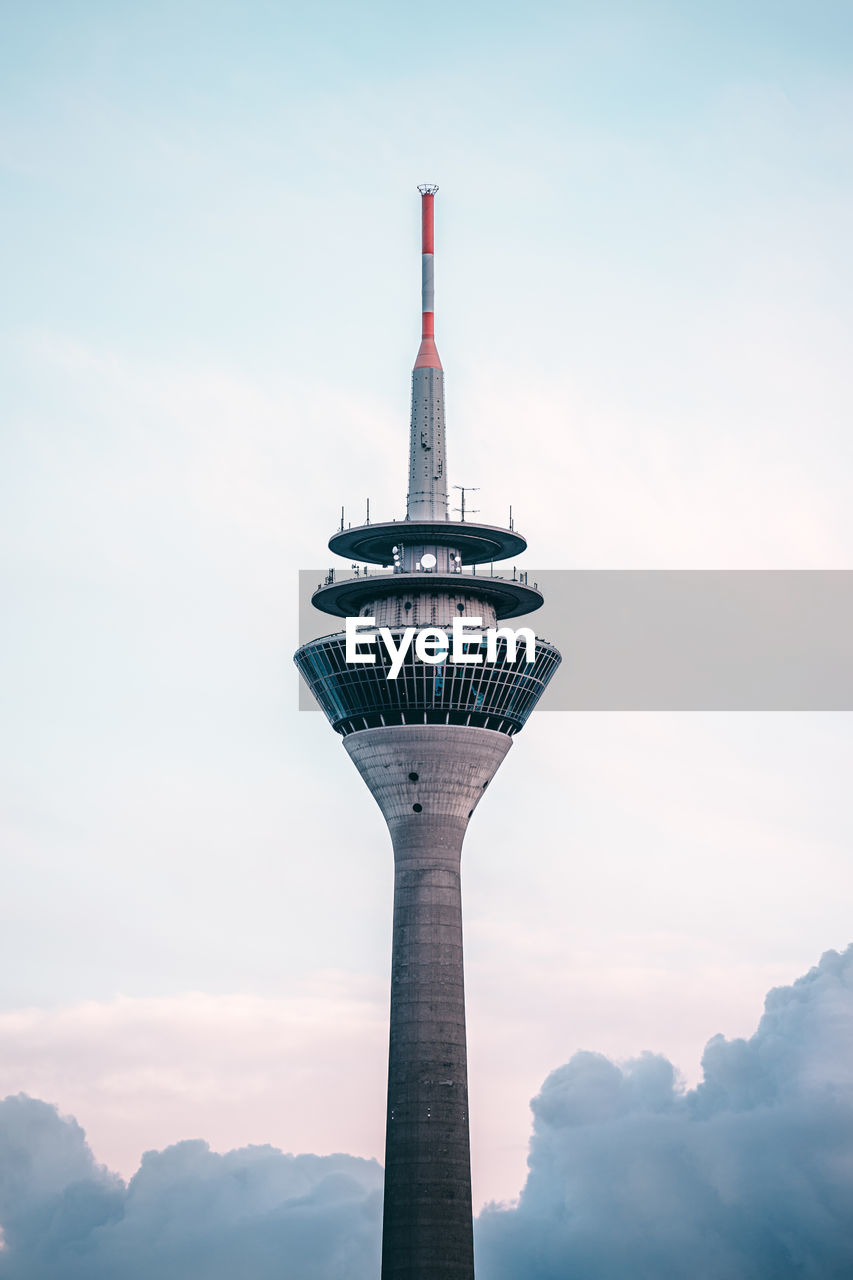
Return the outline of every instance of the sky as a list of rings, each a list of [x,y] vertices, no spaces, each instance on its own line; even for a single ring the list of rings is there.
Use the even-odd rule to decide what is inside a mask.
[[[526,568],[850,569],[852,15],[844,3],[432,5],[429,15],[409,4],[43,3],[4,5],[0,65],[0,180],[2,184],[0,654],[0,1097],[28,1094],[47,1128],[72,1115],[84,1132],[57,1130],[77,1153],[131,1180],[147,1150],[195,1168],[256,1146],[320,1159],[346,1153],[346,1213],[374,1194],[383,1138],[391,900],[391,848],[379,813],[322,716],[296,710],[297,572],[331,563],[325,544],[341,515],[400,516],[404,502],[410,373],[419,338],[419,182],[436,181],[437,340],[446,372],[450,480],[475,486],[483,520],[514,518],[530,542]],[[527,1163],[544,1159],[542,1096],[582,1052],[645,1090],[644,1051],[673,1064],[673,1115],[690,1106],[709,1037],[751,1038],[766,995],[850,944],[850,718],[844,714],[540,713],[527,725],[470,828],[463,861],[474,1196],[518,1216],[481,1219],[481,1250],[542,1210]],[[292,1177],[272,1162],[266,1196]],[[574,1178],[563,1157],[548,1157],[553,1178]],[[306,1186],[323,1186],[328,1167],[311,1164]]]

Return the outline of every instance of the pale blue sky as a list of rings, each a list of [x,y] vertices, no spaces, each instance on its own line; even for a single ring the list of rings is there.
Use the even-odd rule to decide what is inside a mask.
[[[851,567],[851,10],[847,4],[389,6],[177,3],[4,5],[0,52],[2,212],[2,590],[8,613],[0,640],[3,775],[0,1018],[7,1065],[0,1092],[26,1088],[79,1115],[98,1155],[129,1171],[142,1148],[195,1133],[223,1146],[247,1140],[379,1154],[391,895],[385,829],[339,745],[320,717],[294,711],[295,570],[323,564],[340,507],[400,515],[405,481],[409,372],[418,341],[418,181],[437,180],[437,339],[447,373],[451,480],[479,486],[483,517],[502,520],[510,501],[530,542],[529,567]],[[751,1031],[765,990],[848,942],[850,725],[847,717],[535,717],[469,835],[465,878],[477,1194],[513,1196],[523,1178],[530,1095],[577,1048],[668,1051],[692,1079],[707,1035]],[[343,1054],[364,1064],[352,1097],[375,1099],[360,1130],[349,1093],[330,1117],[315,1100]],[[255,1084],[233,1101],[240,1038],[256,1056]]]

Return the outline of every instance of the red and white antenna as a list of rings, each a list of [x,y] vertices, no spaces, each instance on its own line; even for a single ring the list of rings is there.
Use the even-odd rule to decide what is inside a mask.
[[[445,520],[449,518],[446,467],[443,371],[435,343],[434,316],[434,198],[439,186],[433,184],[423,184],[418,186],[422,203],[422,328],[421,341],[413,371],[409,491],[407,505],[407,518],[411,520]]]
[[[414,368],[442,368],[435,344],[434,315],[434,198],[439,188],[436,184],[421,184],[418,188],[422,198],[422,335],[420,347]]]

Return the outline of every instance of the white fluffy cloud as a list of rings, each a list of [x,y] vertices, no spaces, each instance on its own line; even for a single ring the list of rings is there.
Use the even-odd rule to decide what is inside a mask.
[[[232,1280],[237,1276],[259,1280],[291,1276],[306,1280],[333,1280],[374,1275],[378,1269],[378,1231],[381,1206],[381,1171],[377,1163],[348,1156],[286,1155],[270,1146],[249,1147],[219,1155],[201,1141],[185,1141],[160,1152],[148,1152],[128,1185],[94,1162],[81,1128],[47,1104],[21,1095],[0,1103],[0,1201],[5,1247],[0,1254],[0,1275],[9,1280],[144,1280],[156,1275],[164,1280]]]
[[[853,1274],[853,1222],[849,1209],[853,1192],[853,947],[843,955],[828,951],[818,967],[789,987],[771,991],[757,1032],[748,1040],[711,1039],[703,1059],[704,1079],[695,1090],[684,1091],[669,1060],[649,1053],[620,1067],[599,1054],[581,1053],[550,1075],[533,1103],[534,1127],[527,1182],[517,1209],[488,1208],[481,1217],[479,1235],[483,1275],[498,1280],[523,1274],[536,1280],[609,1280],[628,1275],[655,1280],[688,1275],[704,1280],[737,1276],[739,1280],[827,1280]]]
[[[478,1219],[478,1280],[555,1280],[676,1279],[689,1275],[700,1280],[843,1280],[853,1269],[853,945],[842,955],[830,951],[805,978],[770,993],[758,1031],[749,1039],[712,1038],[705,1049],[702,1083],[687,1092],[666,1057],[648,1053],[620,1066],[598,1053],[581,1052],[551,1074],[533,1103],[534,1127],[527,1183],[517,1207],[491,1205]],[[21,1095],[0,1102],[0,1280],[234,1280],[360,1280],[378,1274],[382,1174],[377,1162],[347,1156],[286,1155],[270,1146],[252,1146],[218,1155],[198,1139],[146,1154],[129,1184],[95,1163],[81,1127],[43,1102]]]

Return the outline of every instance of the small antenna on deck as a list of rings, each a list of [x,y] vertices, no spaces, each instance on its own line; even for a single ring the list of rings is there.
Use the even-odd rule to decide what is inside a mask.
[[[462,495],[461,500],[461,506],[453,509],[461,512],[461,521],[465,521],[466,510],[471,514],[479,513],[479,509],[466,508],[466,501],[465,496],[467,492],[474,492],[479,491],[479,487],[453,485],[454,488],[460,490]]]

